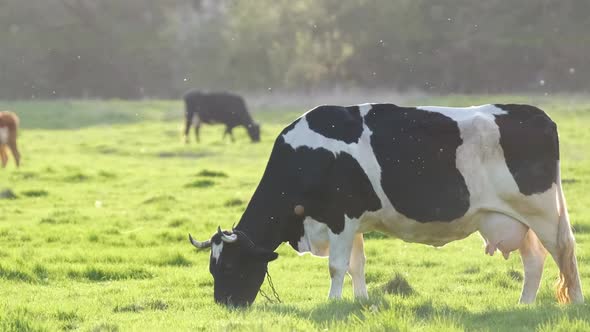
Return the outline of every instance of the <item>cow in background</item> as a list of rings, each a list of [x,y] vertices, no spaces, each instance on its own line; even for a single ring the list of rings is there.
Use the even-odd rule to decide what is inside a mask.
[[[7,162],[8,158],[6,151],[7,146],[11,151],[16,163],[17,167],[19,166],[20,162],[20,154],[18,150],[16,140],[17,136],[17,132],[19,120],[16,114],[11,112],[2,111],[0,114],[0,156],[2,163],[2,168],[6,167]]]
[[[184,95],[185,107],[186,107],[185,116],[186,123],[184,132],[185,142],[188,143],[188,136],[191,124],[192,122],[195,127],[196,142],[200,142],[199,132],[201,123],[209,123],[207,124],[220,123],[225,124],[226,127],[223,135],[223,139],[229,134],[231,141],[235,140],[232,130],[239,125],[245,127],[252,142],[258,142],[260,139],[260,126],[253,121],[247,109],[243,98],[237,95],[224,92],[219,92],[207,93],[195,90],[191,90]]]

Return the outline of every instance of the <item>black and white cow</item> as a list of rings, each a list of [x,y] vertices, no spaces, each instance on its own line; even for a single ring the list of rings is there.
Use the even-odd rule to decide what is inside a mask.
[[[220,123],[226,126],[223,136],[229,135],[231,140],[234,141],[233,128],[240,126],[244,126],[253,143],[260,141],[260,125],[254,122],[247,109],[244,99],[238,95],[225,92],[204,92],[196,90],[191,90],[184,95],[185,107],[185,127],[184,132],[185,142],[188,143],[188,136],[191,124],[194,124],[195,130],[195,137],[198,143],[200,139],[200,127],[202,123],[212,124],[216,123]]]
[[[543,111],[528,105],[487,105],[464,108],[434,107],[401,107],[391,104],[365,104],[351,107],[321,106],[310,111],[285,128],[277,138],[264,174],[238,225],[231,231],[219,231],[209,240],[202,243],[189,238],[196,247],[211,247],[210,271],[214,278],[214,297],[217,302],[234,305],[247,305],[253,302],[264,279],[268,262],[278,258],[274,250],[285,241],[301,253],[308,252],[320,256],[328,256],[331,279],[329,298],[340,298],[345,273],[351,274],[355,297],[367,298],[364,271],[363,232],[377,230],[406,241],[441,246],[479,231],[486,243],[485,252],[491,255],[498,249],[506,256],[518,248],[522,257],[525,277],[520,302],[529,304],[535,300],[541,277],[546,253],[550,253],[560,269],[557,297],[560,302],[584,302],[574,251],[575,243],[569,220],[560,178],[558,135],[555,124]]]

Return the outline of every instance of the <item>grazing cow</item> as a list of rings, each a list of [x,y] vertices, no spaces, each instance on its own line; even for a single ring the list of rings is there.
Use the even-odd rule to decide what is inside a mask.
[[[223,123],[226,127],[223,136],[224,139],[228,133],[233,143],[234,139],[232,131],[234,127],[243,126],[247,129],[248,134],[253,142],[260,142],[260,128],[259,124],[255,123],[248,112],[243,98],[237,95],[228,93],[206,93],[195,90],[186,93],[184,97],[185,105],[185,118],[186,122],[184,132],[185,140],[188,144],[188,136],[191,124],[194,122],[196,141],[200,142],[199,132],[201,123]]]
[[[464,108],[434,107],[401,107],[391,104],[364,104],[356,106],[320,106],[310,111],[285,128],[276,140],[264,174],[238,225],[230,231],[219,231],[204,243],[189,238],[197,248],[211,247],[210,271],[214,278],[214,297],[217,302],[233,305],[248,305],[254,301],[267,270],[267,263],[278,257],[274,251],[281,243],[288,242],[297,252],[329,257],[329,269],[331,277],[330,298],[340,298],[346,272],[352,276],[354,296],[362,298],[368,297],[364,274],[363,233],[376,230],[406,241],[441,246],[479,231],[486,244],[485,253],[492,255],[498,249],[505,257],[518,248],[524,265],[524,280],[520,303],[530,303],[535,300],[547,251],[561,269],[556,298],[561,302],[584,302],[574,250],[575,243],[569,220],[560,177],[558,136],[555,123],[541,110],[529,105],[487,105]]]
[[[8,159],[6,148],[8,146],[15,160],[16,166],[19,167],[20,163],[20,154],[17,147],[17,143],[16,143],[19,120],[15,113],[3,111],[4,112],[0,112],[0,156],[2,163],[2,168],[6,167]]]

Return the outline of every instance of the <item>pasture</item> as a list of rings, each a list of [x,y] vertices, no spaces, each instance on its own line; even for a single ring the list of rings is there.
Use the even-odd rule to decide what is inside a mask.
[[[463,330],[560,331],[590,331],[590,305],[558,305],[553,294],[557,270],[552,258],[547,260],[536,305],[517,305],[523,276],[518,251],[505,261],[499,253],[492,257],[484,255],[483,241],[477,234],[439,248],[403,242],[374,233],[365,235],[366,271],[370,300],[358,302],[353,299],[349,277],[346,281],[342,301],[327,301],[330,278],[326,259],[298,254],[285,243],[278,250],[279,258],[268,266],[282,304],[259,297],[252,307],[245,310],[229,309],[213,304],[213,282],[208,270],[209,251],[197,252],[187,241],[188,232],[200,240],[208,238],[219,225],[226,230],[238,221],[262,174],[276,135],[284,126],[304,112],[305,108],[253,110],[253,117],[262,124],[262,143],[251,144],[243,128],[236,128],[236,144],[221,140],[223,126],[203,126],[200,143],[183,144],[180,135],[183,107],[180,101],[42,101],[38,102],[0,102],[0,110],[14,110],[21,118],[19,141],[22,157],[21,169],[16,169],[12,158],[0,176],[0,208],[0,331],[79,330],[83,331],[242,330],[308,331],[312,330],[357,331],[459,331]],[[404,101],[404,105],[433,104],[461,106],[491,102],[523,102],[540,106],[558,123],[565,192],[577,242],[577,255],[587,302],[590,296],[590,100],[583,97],[455,96]],[[266,281],[262,288],[268,295],[272,293]]]

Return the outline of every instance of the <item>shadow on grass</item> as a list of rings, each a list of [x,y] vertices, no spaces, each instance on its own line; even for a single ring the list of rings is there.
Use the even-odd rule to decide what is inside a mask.
[[[9,309],[5,311],[0,316],[0,331],[44,331],[48,330],[46,326],[45,327],[38,317],[38,313],[34,313],[25,308],[20,307],[15,310],[8,307]]]
[[[23,282],[34,282],[35,278],[30,275],[29,273],[15,269],[10,268],[8,267],[4,267],[0,265],[0,279],[4,279],[9,280]]]
[[[211,187],[215,185],[215,182],[210,180],[198,180],[194,181],[185,185],[184,187],[187,188],[204,188]]]
[[[161,152],[156,155],[160,158],[177,158],[194,159],[198,159],[207,157],[215,155],[215,153],[207,152],[195,152],[183,151],[179,151],[177,152]]]
[[[590,233],[590,224],[589,224],[585,221],[581,222],[574,222],[572,226],[574,233],[574,235],[578,233]]]
[[[136,268],[121,270],[116,270],[105,268],[89,267],[82,271],[72,270],[68,271],[67,275],[70,279],[79,280],[86,280],[96,282],[114,281],[136,279],[136,280],[149,279],[154,277],[153,274],[141,268]]]
[[[27,190],[29,191],[25,191],[21,192],[22,195],[28,197],[44,197],[49,195],[49,193],[45,190]]]
[[[226,178],[228,177],[227,174],[221,171],[216,171],[212,170],[204,169],[197,174],[197,176],[206,177],[221,177]]]
[[[312,321],[320,327],[331,322],[334,322],[351,319],[360,320],[365,320],[365,313],[377,307],[388,309],[389,305],[385,299],[384,293],[380,290],[370,292],[369,299],[363,300],[351,300],[347,299],[329,300],[312,308],[303,310],[293,305],[285,304],[266,304],[264,308],[268,311],[274,312],[283,315],[296,315],[304,319]]]
[[[371,298],[365,301],[343,300],[328,300],[324,303],[305,310],[293,305],[285,304],[269,304],[264,307],[265,310],[282,315],[294,315],[312,322],[319,328],[329,328],[332,322],[348,321],[352,323],[371,324],[369,320],[380,319],[380,314],[391,310],[403,315],[408,315],[410,320],[435,326],[441,321],[449,321],[466,330],[486,330],[493,329],[517,331],[531,331],[550,326],[558,325],[564,331],[580,325],[587,326],[590,322],[590,307],[586,305],[569,305],[565,306],[556,304],[522,305],[511,309],[491,310],[480,312],[474,312],[461,308],[452,308],[442,304],[433,304],[431,300],[426,300],[418,302],[394,300],[394,306],[388,299],[393,299],[393,297],[376,294],[371,294]]]

